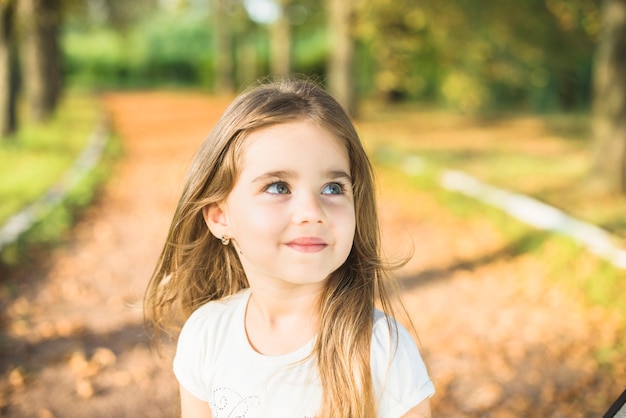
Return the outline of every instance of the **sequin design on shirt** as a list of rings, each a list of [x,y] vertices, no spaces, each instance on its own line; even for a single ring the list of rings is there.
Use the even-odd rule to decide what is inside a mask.
[[[223,387],[213,390],[213,400],[210,404],[215,418],[244,418],[248,416],[249,411],[253,408],[258,408],[260,404],[260,400],[258,396],[251,396],[245,397],[232,389]]]

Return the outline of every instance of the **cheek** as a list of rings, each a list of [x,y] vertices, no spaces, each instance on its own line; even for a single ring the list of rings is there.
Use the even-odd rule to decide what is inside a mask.
[[[343,239],[346,243],[345,245],[350,248],[352,247],[352,244],[356,230],[356,223],[355,216],[353,212],[344,212],[336,217],[337,220],[336,224],[340,234],[341,234]]]
[[[245,209],[233,212],[229,220],[234,238],[239,240],[240,242],[248,237],[254,240],[256,240],[264,236],[274,235],[277,229],[276,221],[278,218],[276,211],[267,210],[259,206],[252,207],[249,203],[239,206]]]

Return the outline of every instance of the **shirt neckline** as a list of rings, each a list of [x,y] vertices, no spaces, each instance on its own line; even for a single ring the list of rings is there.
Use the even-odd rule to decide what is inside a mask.
[[[245,351],[249,355],[257,358],[266,362],[277,363],[293,363],[305,360],[311,353],[315,342],[315,337],[310,340],[302,346],[291,352],[278,355],[269,355],[263,354],[254,349],[248,338],[245,327],[245,315],[252,289],[248,288],[241,291],[241,299],[237,311],[237,317],[236,321],[237,327],[237,337]]]

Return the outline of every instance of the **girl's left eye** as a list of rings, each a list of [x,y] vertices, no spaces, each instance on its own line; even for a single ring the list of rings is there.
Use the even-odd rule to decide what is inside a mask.
[[[323,194],[341,194],[345,191],[342,185],[338,183],[329,183],[323,188],[322,193]]]

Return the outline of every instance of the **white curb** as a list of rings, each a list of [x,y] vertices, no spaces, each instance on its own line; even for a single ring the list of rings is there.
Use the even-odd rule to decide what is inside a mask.
[[[515,193],[489,185],[463,172],[452,170],[444,170],[438,179],[439,185],[448,191],[455,191],[500,209],[515,218],[538,229],[557,232],[573,239],[585,247],[591,252],[604,259],[620,269],[626,269],[626,250],[619,248],[608,232],[594,225],[581,221],[570,216],[558,209],[528,196]],[[415,156],[407,156],[404,160],[402,165],[406,174],[413,176],[420,173],[424,164],[420,158]]]
[[[8,219],[0,230],[0,250],[18,240],[20,236],[30,229],[34,223],[65,199],[67,195],[98,163],[109,138],[106,122],[101,121],[92,133],[84,150],[75,161],[72,167],[67,171],[59,182],[51,188],[39,199]]]

